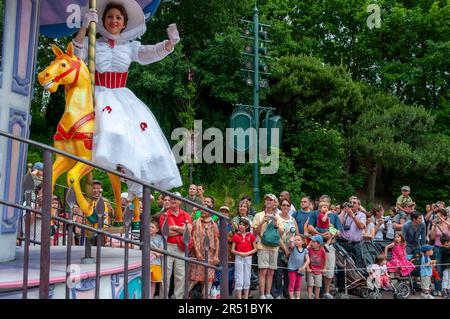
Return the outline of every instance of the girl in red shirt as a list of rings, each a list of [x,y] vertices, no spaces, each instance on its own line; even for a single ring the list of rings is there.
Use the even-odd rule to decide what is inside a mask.
[[[238,225],[238,232],[231,238],[232,244],[231,253],[235,254],[235,281],[236,299],[242,299],[242,289],[243,291],[243,299],[248,299],[248,297],[250,286],[251,271],[252,255],[257,251],[256,238],[253,233],[249,232],[250,228],[250,221],[246,218],[241,218]]]

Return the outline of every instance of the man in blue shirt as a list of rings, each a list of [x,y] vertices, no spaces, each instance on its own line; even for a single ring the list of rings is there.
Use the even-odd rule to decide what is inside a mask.
[[[335,274],[335,268],[336,262],[335,253],[335,249],[331,242],[334,236],[338,235],[342,227],[339,217],[335,211],[328,215],[330,222],[330,227],[329,231],[321,234],[326,241],[325,247],[327,250],[326,270],[323,274],[324,286],[324,290],[323,299],[333,299],[332,295],[330,294],[331,284]],[[317,220],[320,213],[316,211],[313,213],[311,213],[308,222],[308,231],[312,236],[320,233],[316,229],[317,225]],[[325,195],[321,196],[321,201],[325,200],[330,203],[329,197]],[[334,228],[334,232],[330,231]]]
[[[311,198],[307,196],[306,196],[301,199],[301,210],[293,213],[292,216],[296,221],[298,226],[298,229],[301,235],[302,235],[308,236],[307,232],[305,235],[305,224],[307,227],[308,223],[308,220],[311,216],[315,214],[317,215],[317,211],[312,211],[311,208]]]
[[[406,249],[408,255],[415,255],[420,254],[420,247],[426,244],[426,227],[423,221],[423,217],[421,213],[416,211],[410,214],[411,220],[408,221],[403,225],[402,232],[407,246]]]

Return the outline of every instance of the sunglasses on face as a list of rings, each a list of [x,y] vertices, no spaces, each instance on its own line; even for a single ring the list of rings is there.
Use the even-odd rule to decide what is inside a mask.
[[[283,204],[280,206],[289,207],[291,206],[288,204]]]

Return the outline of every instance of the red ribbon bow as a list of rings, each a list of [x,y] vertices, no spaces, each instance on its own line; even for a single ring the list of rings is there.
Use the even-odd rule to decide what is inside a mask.
[[[106,111],[110,114],[112,112],[112,108],[110,106],[106,106],[102,111],[105,112]]]
[[[115,47],[115,41],[114,40],[108,39],[108,44],[111,49]]]
[[[140,124],[140,127],[142,131],[145,131],[148,127],[147,123],[143,122]]]

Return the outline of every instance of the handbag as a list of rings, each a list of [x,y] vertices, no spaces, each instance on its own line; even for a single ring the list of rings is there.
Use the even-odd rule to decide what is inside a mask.
[[[263,235],[262,236],[261,242],[265,245],[271,247],[278,247],[281,237],[277,228],[275,228],[273,221],[270,221]]]

